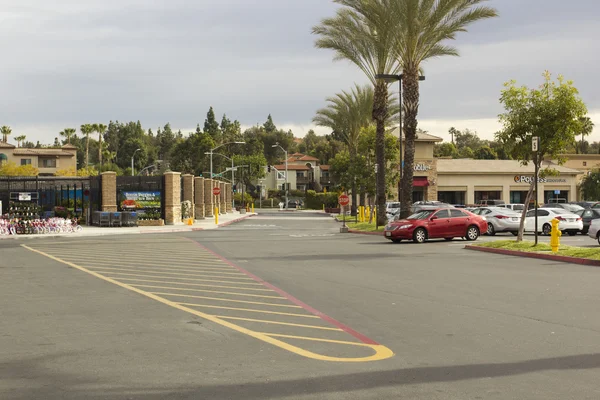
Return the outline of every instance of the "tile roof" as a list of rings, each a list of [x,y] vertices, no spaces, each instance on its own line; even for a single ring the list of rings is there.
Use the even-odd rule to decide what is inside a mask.
[[[13,155],[22,155],[20,156],[26,155],[49,156],[66,156],[73,157],[75,154],[71,152],[65,151],[62,149],[38,148],[18,148],[13,151]]]
[[[15,147],[15,146],[8,143],[2,142],[0,142],[0,148],[5,148],[14,149]]]
[[[299,171],[297,170],[304,171],[309,171],[312,169],[304,165],[299,165],[289,164],[288,162],[288,170],[294,170]],[[281,164],[279,165],[274,165],[273,167],[278,170],[281,171],[285,171],[285,164]]]
[[[518,160],[487,160],[465,159],[437,159],[437,170],[438,174],[448,174],[455,173],[468,174],[470,173],[475,174],[486,173],[490,174],[525,173],[534,173],[534,165],[531,163],[524,167]],[[580,174],[581,171],[574,169],[547,162],[543,162],[542,168],[550,168],[555,169],[561,173],[570,174]]]
[[[319,166],[321,170],[326,171],[330,170],[330,165],[321,165]]]
[[[443,140],[442,138],[426,133],[418,133],[416,139],[416,141],[435,142],[442,142]],[[393,136],[398,136],[398,133],[399,129],[398,128],[394,128],[392,132]]]

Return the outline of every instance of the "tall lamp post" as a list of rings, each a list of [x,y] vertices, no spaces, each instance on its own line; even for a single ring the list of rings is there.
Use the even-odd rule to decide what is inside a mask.
[[[402,84],[403,74],[395,75],[397,74],[376,74],[376,79],[381,79],[388,83],[399,82],[399,146],[400,154],[399,158],[400,164],[400,182],[402,182],[403,174],[403,144],[402,140],[403,136],[403,129],[402,122],[403,124],[402,113]],[[402,201],[401,196],[402,191],[401,188],[401,183],[398,186],[398,201],[401,202]],[[419,81],[424,81],[426,76],[419,76]]]
[[[235,208],[235,201],[233,195],[233,186],[235,183],[234,176],[235,178],[235,173],[234,160],[231,158],[225,155],[220,153],[215,153],[231,161],[231,172],[232,176],[231,180],[232,184],[232,207]],[[207,155],[208,155],[213,153],[207,152],[203,153]],[[211,176],[212,174],[212,169],[211,171]]]
[[[134,158],[136,153],[142,150],[139,148],[134,151],[134,152],[131,159],[131,176],[133,176],[135,175],[134,168]]]
[[[273,145],[272,144],[272,148],[279,148],[284,152],[285,156],[285,208],[287,211],[288,207],[288,152],[281,146],[277,143]]]
[[[211,149],[208,153],[204,153],[206,154],[210,154],[210,177],[212,180],[213,176],[213,156],[214,150],[216,150],[226,145],[233,144],[244,144],[247,142],[241,141],[233,141],[235,142],[230,142],[224,143],[216,147]]]

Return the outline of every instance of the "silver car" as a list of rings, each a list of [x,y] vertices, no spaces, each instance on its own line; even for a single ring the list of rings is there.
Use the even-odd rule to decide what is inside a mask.
[[[486,234],[492,236],[500,232],[511,232],[515,237],[518,233],[521,219],[521,214],[519,213],[503,207],[481,207],[471,211],[475,214],[485,217],[488,223],[488,229]]]
[[[598,240],[599,245],[600,243],[600,234],[599,236],[600,230],[600,219],[593,219],[589,227],[588,232],[588,236],[591,238]]]

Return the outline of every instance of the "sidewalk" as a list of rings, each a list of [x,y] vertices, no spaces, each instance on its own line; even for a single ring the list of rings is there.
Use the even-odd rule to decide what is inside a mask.
[[[187,232],[217,229],[248,218],[257,215],[256,213],[250,213],[242,214],[235,211],[231,213],[219,215],[219,224],[216,226],[214,217],[209,218],[202,220],[196,220],[192,226],[183,224],[147,227],[107,227],[83,226],[83,231],[76,233],[44,234],[22,235],[4,235],[0,236],[0,240],[13,239],[26,239],[56,237],[79,237],[117,235],[134,234],[166,233],[181,232]]]

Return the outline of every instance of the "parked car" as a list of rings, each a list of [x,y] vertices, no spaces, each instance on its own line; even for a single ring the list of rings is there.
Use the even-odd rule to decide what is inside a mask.
[[[566,232],[571,236],[575,235],[583,229],[583,222],[581,217],[562,208],[538,208],[538,231],[545,235],[549,235],[551,231],[551,220],[555,219],[555,218],[559,220],[559,230]],[[525,231],[531,232],[535,232],[535,210],[529,210],[526,215],[525,224]]]
[[[589,237],[597,240],[600,245],[600,219],[595,219],[593,220],[592,220],[587,233]]]
[[[521,212],[525,207],[525,205],[521,203],[511,203],[509,204],[505,204],[499,205],[496,207],[501,207],[509,209],[515,211]]]
[[[570,204],[575,204],[587,209],[588,208],[593,208],[598,206],[600,209],[600,202],[594,201],[583,201],[579,202],[574,202]]]
[[[597,209],[584,209],[574,212],[578,215],[583,218],[582,219],[583,221],[583,225],[582,234],[587,234],[592,221],[596,219],[600,218],[600,208],[595,208]]]
[[[482,207],[471,211],[477,215],[484,216],[487,221],[487,229],[486,234],[492,236],[499,232],[510,232],[516,236],[520,226],[521,214],[504,207]]]
[[[568,203],[549,203],[541,206],[541,208],[562,208],[570,212],[574,213],[577,211],[583,210],[584,208],[576,204]]]
[[[412,240],[417,243],[423,243],[429,239],[438,238],[443,238],[447,240],[451,240],[456,237],[461,237],[471,241],[477,240],[481,232],[487,231],[487,222],[485,218],[463,210],[454,208],[439,208],[430,210],[423,210],[412,215],[405,219],[395,221],[388,224],[385,228],[384,234],[387,239],[395,243],[398,243],[403,240]]]
[[[386,205],[386,213],[388,220],[393,219],[395,215],[397,215],[400,211],[401,207],[401,203],[397,202],[387,202]]]
[[[432,210],[442,208],[453,208],[455,207],[449,204],[437,201],[418,201],[420,202],[415,202],[411,207],[411,211],[413,214],[423,210]]]
[[[480,206],[493,206],[504,205],[505,203],[505,201],[501,200],[482,200],[480,204]]]

